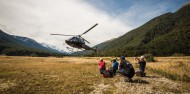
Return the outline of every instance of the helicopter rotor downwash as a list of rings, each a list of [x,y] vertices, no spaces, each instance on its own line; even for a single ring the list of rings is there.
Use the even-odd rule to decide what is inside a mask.
[[[74,48],[65,47],[68,49],[68,50],[74,52],[73,49],[73,48],[82,49],[88,50],[92,50],[96,52],[97,50],[97,48],[94,48],[90,47],[84,43],[86,42],[90,44],[90,42],[83,38],[83,37],[81,36],[85,34],[98,25],[98,23],[97,23],[83,33],[79,35],[72,35],[58,34],[50,34],[52,35],[67,36],[74,36],[70,38],[66,40],[65,39],[65,43]]]

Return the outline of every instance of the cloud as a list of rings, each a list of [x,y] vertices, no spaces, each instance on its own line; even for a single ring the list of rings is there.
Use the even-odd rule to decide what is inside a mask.
[[[1,14],[0,17],[1,24],[5,25],[9,28],[15,28],[15,30],[10,32],[7,32],[16,35],[24,36],[32,38],[38,41],[39,42],[45,42],[52,45],[56,45],[59,48],[66,50],[64,45],[62,45],[65,39],[69,38],[70,37],[54,36],[50,36],[51,33],[70,34],[80,34],[87,30],[88,29],[96,23],[100,24],[95,28],[82,37],[86,38],[86,39],[91,42],[90,46],[93,46],[104,41],[117,37],[125,33],[130,30],[131,30],[131,28],[126,26],[124,23],[119,20],[115,19],[104,12],[105,11],[98,10],[87,3],[81,0],[34,0],[13,0],[11,1],[1,0],[0,11]]]
[[[4,31],[10,34],[28,37],[34,39],[39,42],[44,42],[48,44],[57,46],[58,48],[66,50],[66,45],[62,45],[65,39],[67,39],[70,37],[56,36],[50,36],[51,33],[70,34],[80,34],[84,32],[96,23],[100,24],[82,37],[86,39],[91,43],[90,46],[93,46],[100,43],[110,39],[118,37],[150,20],[150,19],[169,11],[174,10],[176,5],[178,7],[183,3],[177,4],[171,0],[165,1],[166,0],[150,1],[143,1],[139,0],[135,1],[129,1],[117,2],[114,0],[109,0],[109,2],[105,0],[90,0],[91,2],[84,0],[7,0],[0,0],[0,28],[6,30]],[[168,9],[169,6],[172,9]]]
[[[138,27],[142,25],[146,22],[147,22],[151,19],[155,17],[165,13],[168,12],[167,9],[167,2],[159,2],[159,3],[156,1],[151,1],[147,2],[139,1],[140,2],[136,2],[132,5],[134,6],[129,7],[128,10],[127,10],[122,14],[118,16],[118,19],[125,21],[127,25],[134,28]]]
[[[118,19],[124,23],[128,26],[132,28],[136,28],[147,22],[153,18],[168,12],[174,12],[178,9],[183,5],[188,2],[190,1],[188,0],[120,0],[120,2],[119,2],[115,0],[88,0],[88,3],[92,4],[95,7],[100,10],[103,10],[108,14],[116,19]]]

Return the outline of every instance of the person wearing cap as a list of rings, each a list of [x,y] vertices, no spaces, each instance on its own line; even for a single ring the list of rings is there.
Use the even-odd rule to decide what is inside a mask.
[[[105,61],[104,63],[103,58],[100,58],[100,60],[98,64],[99,64],[98,68],[99,68],[101,74],[104,74],[102,73],[106,70]]]
[[[136,62],[139,64],[139,68],[140,76],[142,77],[146,76],[145,69],[146,65],[146,61],[144,60],[144,56],[142,56],[139,58],[135,57],[134,60]]]
[[[100,58],[100,60],[98,64],[100,65],[98,67],[100,71],[100,75],[101,73],[103,77],[110,77],[109,69],[107,68],[106,70],[106,64],[103,60],[103,58]]]
[[[115,75],[117,70],[118,70],[118,63],[116,59],[113,59],[112,62],[113,74],[114,75]]]
[[[125,57],[123,56],[120,57],[119,70],[118,68],[117,73],[119,73],[126,77],[125,81],[127,82],[131,82],[132,81],[132,77],[133,77],[135,73],[134,69],[132,65],[129,61],[125,60]]]

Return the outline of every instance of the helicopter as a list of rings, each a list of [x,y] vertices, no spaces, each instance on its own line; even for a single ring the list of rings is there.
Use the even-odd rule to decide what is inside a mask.
[[[70,38],[66,40],[65,39],[65,43],[72,47],[74,47],[72,48],[66,47],[69,51],[74,52],[74,48],[76,48],[83,50],[82,49],[88,50],[92,50],[96,52],[97,50],[97,48],[93,48],[85,44],[85,42],[89,43],[90,45],[90,42],[83,38],[83,37],[81,36],[85,34],[98,25],[98,23],[97,23],[83,33],[79,35],[72,35],[58,34],[49,34],[52,35],[67,36],[74,36]]]

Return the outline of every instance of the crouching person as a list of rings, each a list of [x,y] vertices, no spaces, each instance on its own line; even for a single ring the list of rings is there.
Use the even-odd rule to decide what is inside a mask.
[[[100,75],[101,73],[103,77],[110,77],[110,70],[107,68],[106,70],[106,64],[101,57],[100,60],[98,64],[99,64],[99,67],[98,67],[100,71]]]
[[[116,71],[118,70],[118,63],[116,59],[114,59],[110,62],[112,62],[112,65],[113,75],[116,75]]]
[[[120,57],[119,70],[117,70],[117,73],[119,73],[125,77],[125,81],[128,82],[132,82],[132,77],[133,77],[135,73],[134,69],[132,65],[129,61],[125,60],[125,57],[123,56]]]

